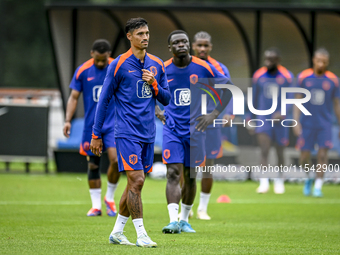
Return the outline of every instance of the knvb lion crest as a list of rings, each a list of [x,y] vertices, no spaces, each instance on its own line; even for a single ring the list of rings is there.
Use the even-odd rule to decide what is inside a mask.
[[[198,81],[198,75],[194,74],[193,73],[190,77],[190,83],[192,84],[196,84]]]
[[[155,66],[151,66],[150,69],[151,73],[152,71],[153,76],[156,76],[157,74],[157,68]]]
[[[136,154],[132,154],[129,156],[129,160],[130,164],[134,165],[138,162],[138,158]]]
[[[163,154],[165,155],[163,155],[165,159],[168,159],[170,156],[170,150],[169,149],[165,149]]]

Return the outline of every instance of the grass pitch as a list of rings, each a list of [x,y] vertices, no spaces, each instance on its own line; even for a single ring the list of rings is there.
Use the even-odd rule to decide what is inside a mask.
[[[155,249],[151,249],[113,245],[109,244],[108,239],[116,218],[108,217],[105,212],[102,217],[85,217],[91,205],[87,184],[86,174],[14,174],[0,173],[0,254],[130,254],[134,253],[149,254],[340,254],[340,185],[324,185],[324,198],[303,197],[301,184],[286,184],[286,194],[276,195],[271,191],[262,195],[256,194],[255,190],[258,184],[253,182],[236,183],[226,182],[215,182],[208,211],[213,220],[203,221],[194,218],[189,221],[198,233],[191,234],[163,235],[160,230],[168,223],[168,215],[165,197],[165,180],[157,180],[147,179],[143,190],[144,222],[149,235],[159,246]],[[136,234],[130,218],[125,228],[125,234],[131,242],[136,242]],[[126,183],[126,179],[123,175],[114,198],[118,202]],[[230,204],[216,204],[217,197],[222,194],[226,194],[232,199]],[[105,176],[102,176],[103,184],[103,197],[106,190]],[[199,196],[197,194],[194,206],[194,213],[197,209]]]

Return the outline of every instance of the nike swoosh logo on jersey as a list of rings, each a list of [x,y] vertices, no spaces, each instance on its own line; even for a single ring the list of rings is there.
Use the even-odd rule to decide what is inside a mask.
[[[91,81],[96,78],[94,77],[89,77],[88,76],[87,81]]]
[[[136,70],[128,70],[129,73],[136,72]]]
[[[195,163],[199,163],[203,160],[197,160],[199,161],[195,161]]]
[[[168,83],[174,80],[175,79],[171,79],[166,81],[168,82]]]

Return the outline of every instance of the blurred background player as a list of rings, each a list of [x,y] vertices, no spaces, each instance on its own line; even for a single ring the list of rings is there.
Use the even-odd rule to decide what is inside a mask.
[[[210,54],[212,47],[211,37],[210,34],[204,31],[199,31],[201,32],[196,33],[193,40],[192,46],[195,56],[203,60],[212,65],[223,75],[230,79],[230,74],[228,68],[224,65],[211,57]],[[206,131],[206,140],[205,144],[206,152],[206,166],[214,166],[214,160],[223,156],[222,139],[221,129],[220,126],[216,127],[210,125]],[[211,193],[213,182],[213,178],[211,173],[207,170],[206,172],[202,172],[201,186],[200,199],[198,208],[197,213],[197,218],[204,220],[210,220],[211,218],[207,213],[207,209]],[[208,96],[207,103],[207,112],[211,112],[215,109],[215,105],[212,99]],[[225,119],[230,120],[232,116],[231,117],[230,108],[232,111],[232,99],[226,108],[226,113],[224,116]]]
[[[297,143],[297,148],[301,150],[300,163],[306,171],[316,171],[316,177],[313,192],[313,196],[318,197],[322,197],[322,191],[323,179],[325,167],[328,167],[328,149],[332,148],[332,106],[339,123],[340,123],[340,107],[339,100],[340,96],[339,87],[339,79],[335,74],[327,70],[329,62],[329,54],[326,49],[321,48],[315,51],[313,58],[313,68],[307,69],[301,72],[298,76],[298,85],[303,88],[311,91],[311,99],[303,105],[311,114],[310,116],[304,115],[301,116],[300,110],[295,106],[293,111],[294,115],[294,119],[298,121],[298,125],[293,128],[295,135],[299,136]],[[311,153],[316,143],[318,145],[317,162],[320,166],[319,170],[311,164]],[[303,193],[307,196],[311,194],[311,187],[314,181],[310,176],[305,182]],[[303,95],[297,93],[296,98],[303,98]]]
[[[277,165],[279,166],[284,165],[284,147],[288,146],[289,138],[289,128],[281,126],[281,121],[286,117],[281,115],[281,87],[290,87],[293,83],[293,74],[280,64],[281,57],[278,49],[274,48],[270,48],[264,52],[264,66],[259,69],[254,73],[252,86],[253,90],[253,105],[256,110],[266,110],[270,109],[273,103],[273,93],[276,88],[277,92],[278,102],[276,110],[272,115],[261,115],[254,117],[263,121],[265,125],[255,128],[255,132],[257,136],[257,140],[261,150],[261,165],[266,166],[268,165],[268,155],[272,144],[274,141],[278,160]],[[282,173],[280,173],[280,178],[274,178],[274,192],[277,194],[283,194],[285,191]],[[269,178],[260,178],[260,184],[256,191],[259,193],[266,193],[269,189]],[[266,119],[275,119],[278,121],[266,121]],[[290,112],[288,108],[286,112]],[[292,96],[288,94],[287,97]]]
[[[91,142],[91,151],[99,156],[102,151],[102,141],[101,136],[104,120],[111,102],[115,101],[116,112],[115,135],[117,148],[119,172],[125,171],[127,178],[127,185],[122,195],[119,206],[119,213],[114,227],[109,237],[110,243],[115,244],[132,245],[123,233],[124,227],[130,215],[137,234],[136,245],[142,247],[157,247],[156,243],[151,240],[144,227],[143,218],[143,208],[141,194],[146,172],[151,172],[154,158],[155,124],[155,109],[156,99],[164,105],[168,104],[171,96],[168,87],[164,64],[159,58],[146,52],[149,41],[149,32],[147,20],[141,18],[133,18],[127,21],[125,29],[127,37],[130,42],[131,48],[112,62],[108,70],[97,109],[93,129],[93,138]]]
[[[197,232],[191,226],[188,221],[189,215],[196,193],[196,176],[195,167],[200,166],[205,166],[205,130],[221,112],[232,96],[225,92],[221,100],[225,105],[219,105],[209,114],[205,115],[201,115],[201,95],[203,90],[198,88],[204,87],[199,80],[201,78],[220,78],[221,84],[229,81],[226,77],[219,73],[215,68],[204,61],[196,57],[189,54],[190,48],[189,38],[186,32],[179,30],[172,31],[168,38],[168,47],[174,57],[165,62],[170,91],[172,95],[169,105],[165,107],[165,112],[158,112],[157,115],[163,122],[165,116],[165,124],[163,127],[163,163],[167,164],[167,178],[166,193],[170,223],[162,229],[163,233]],[[180,199],[182,198],[180,222],[177,219]],[[180,186],[180,179],[182,172],[184,177],[184,182],[182,190]],[[191,88],[191,84],[196,86]]]
[[[90,147],[92,128],[94,121],[96,107],[109,64],[114,60],[110,58],[111,50],[110,44],[107,40],[99,39],[94,42],[90,53],[92,58],[79,66],[76,70],[70,85],[71,93],[68,99],[67,105],[65,122],[63,132],[66,137],[69,137],[71,129],[71,121],[76,109],[79,97],[82,91],[84,104],[85,120],[82,141],[80,148],[80,155],[87,156],[88,166],[88,184],[89,184],[92,207],[87,214],[87,216],[101,216],[101,190],[100,167],[100,158],[96,156],[90,151]],[[114,137],[114,104],[112,103],[107,115],[104,129],[102,130],[103,134],[105,147],[106,147],[110,163],[107,172],[108,183],[107,184],[107,191],[104,200],[108,216],[116,216],[116,208],[114,200],[114,193],[117,187],[119,177],[116,148]]]

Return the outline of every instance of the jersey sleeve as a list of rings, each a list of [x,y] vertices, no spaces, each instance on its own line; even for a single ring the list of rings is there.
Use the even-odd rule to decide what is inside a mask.
[[[255,73],[257,72],[255,72],[252,78],[252,100],[253,106],[255,109],[259,109],[256,107],[258,106],[257,102],[258,98],[258,80],[260,79],[255,79]],[[255,118],[255,114],[251,113],[250,116],[251,114],[250,118]]]
[[[295,86],[294,81],[294,76],[292,72],[289,72],[289,73],[291,77],[291,80],[287,79],[287,87],[293,87]],[[286,111],[287,113],[291,113],[293,108],[293,104],[287,104],[286,107]],[[290,92],[291,93],[287,93],[286,96],[287,99],[293,99],[295,96],[295,94]]]
[[[77,74],[81,66],[79,66],[76,70],[74,74],[71,82],[69,87],[72,89],[77,90],[75,91],[82,92],[83,90],[83,85],[82,80],[84,73],[83,71],[77,78]]]
[[[231,98],[224,111],[224,116],[225,114],[229,115],[233,115],[233,98]]]
[[[116,66],[115,62],[112,62],[109,67],[103,84],[102,89],[97,106],[95,116],[93,128],[93,132],[92,137],[96,139],[101,139],[101,131],[105,118],[108,106],[111,100],[114,93],[118,86],[118,83],[119,71],[115,76],[114,73]]]
[[[231,98],[229,102],[223,111],[223,115],[233,115],[233,98]],[[230,79],[230,83],[232,83],[231,80],[230,73],[228,69],[224,64],[220,63],[220,65],[226,77]]]
[[[226,77],[230,79],[230,73],[228,69],[224,64],[220,63],[220,65],[222,69],[225,74]]]
[[[339,86],[336,85],[339,84],[339,78],[337,77],[335,78],[334,78],[331,80],[335,79],[337,80],[332,82],[334,82],[334,87],[333,98],[340,98],[340,91]]]
[[[221,113],[225,108],[228,104],[232,97],[231,91],[226,89],[219,89],[221,90],[219,94],[221,95],[222,93],[221,100],[222,104],[219,102],[215,109]],[[215,81],[216,83],[214,84],[232,84],[230,77],[223,75],[213,66],[211,64],[210,66],[213,72]]]
[[[162,61],[162,68],[160,68],[160,76],[157,82],[157,78],[152,84],[152,90],[156,98],[159,102],[165,106],[169,104],[171,97],[167,80],[167,76],[165,70],[164,64]]]
[[[305,77],[302,77],[301,73],[300,72],[297,76],[297,77],[295,85],[296,87],[300,87],[304,88],[305,81]]]

